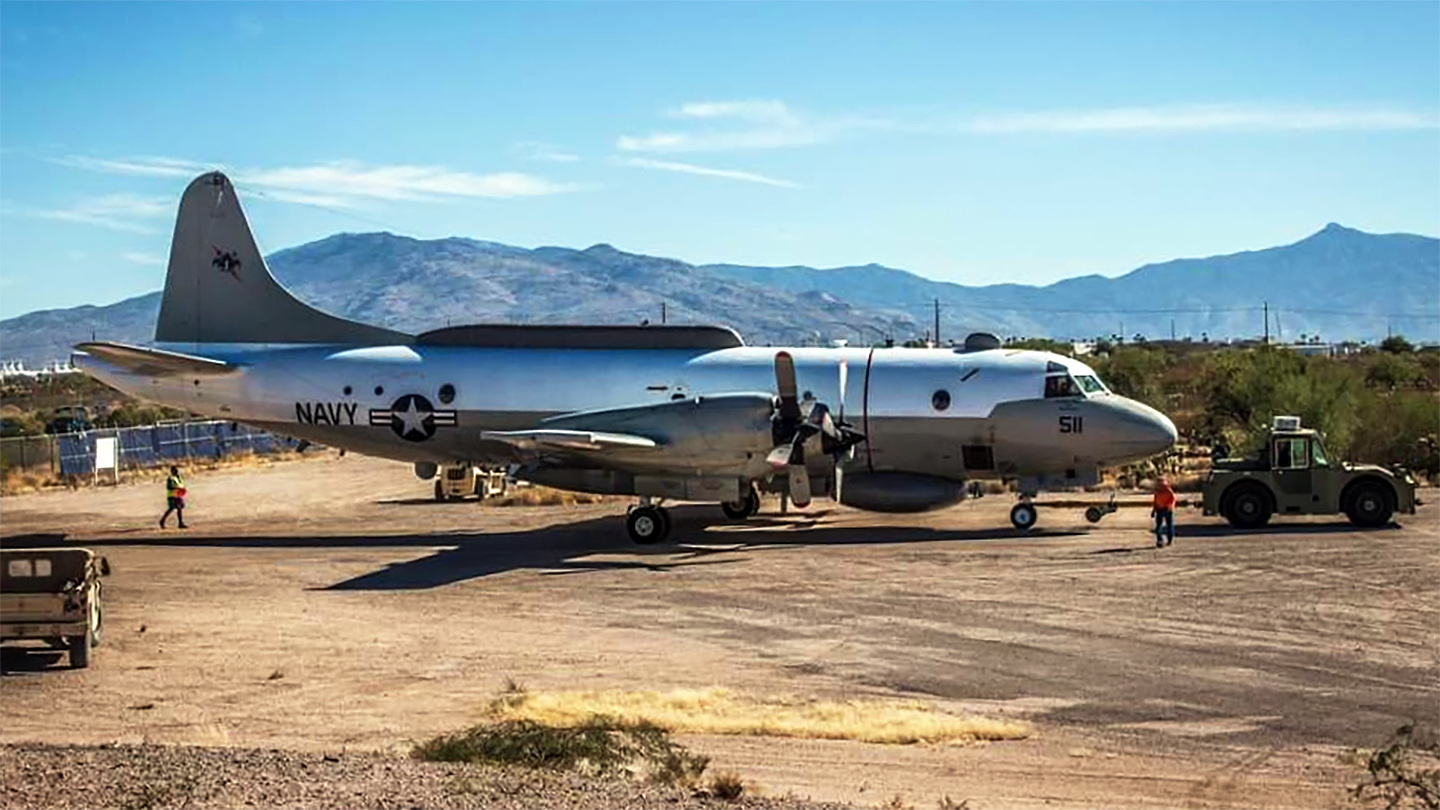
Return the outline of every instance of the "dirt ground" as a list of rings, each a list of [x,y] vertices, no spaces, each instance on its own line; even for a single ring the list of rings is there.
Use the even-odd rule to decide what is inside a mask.
[[[744,526],[725,525],[716,506],[676,507],[675,545],[631,546],[620,522],[624,504],[529,508],[434,502],[405,465],[351,456],[192,475],[188,532],[156,527],[164,490],[157,484],[5,497],[0,505],[4,545],[64,540],[98,549],[110,559],[104,642],[91,669],[71,672],[56,653],[7,654],[0,694],[0,742],[196,744],[329,752],[405,752],[413,742],[472,723],[509,678],[534,690],[727,688],[761,696],[907,697],[1033,723],[1030,739],[977,745],[909,746],[751,737],[689,736],[682,741],[770,791],[874,806],[895,797],[921,808],[947,797],[972,807],[1336,807],[1360,776],[1345,752],[1383,743],[1400,724],[1440,716],[1440,510],[1429,503],[1391,528],[1362,533],[1338,519],[1293,519],[1262,532],[1238,533],[1196,511],[1181,511],[1176,545],[1154,549],[1144,507],[1128,508],[1092,527],[1075,508],[1041,509],[1040,529],[1023,538],[1008,527],[1009,498],[995,495],[927,516],[876,516],[844,508],[815,508],[781,517],[772,507]]]

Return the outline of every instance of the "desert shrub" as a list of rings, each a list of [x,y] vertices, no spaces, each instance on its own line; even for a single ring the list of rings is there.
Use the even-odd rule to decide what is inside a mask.
[[[692,785],[699,779],[708,765],[708,758],[693,753],[670,739],[667,731],[647,722],[629,722],[597,715],[575,725],[553,726],[527,720],[512,720],[478,725],[456,734],[440,736],[414,747],[412,757],[429,761],[464,762],[576,771],[608,776],[618,775],[633,767],[642,768],[651,780],[669,784]]]
[[[1382,805],[1389,810],[1400,808],[1440,808],[1440,744],[1433,735],[1417,733],[1413,725],[1407,725],[1399,728],[1388,746],[1368,753],[1362,761],[1368,773],[1362,782],[1351,789],[1351,796],[1355,801],[1368,805]]]
[[[732,771],[723,771],[714,775],[709,781],[707,791],[710,796],[725,801],[735,801],[742,797],[746,791],[746,785],[738,774]]]

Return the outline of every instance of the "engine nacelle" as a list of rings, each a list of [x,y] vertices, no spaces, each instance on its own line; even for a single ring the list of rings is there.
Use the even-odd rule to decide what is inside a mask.
[[[908,513],[928,511],[954,505],[963,499],[965,493],[962,483],[937,477],[903,472],[870,472],[854,473],[846,472],[842,492],[842,504],[869,511],[895,513]]]

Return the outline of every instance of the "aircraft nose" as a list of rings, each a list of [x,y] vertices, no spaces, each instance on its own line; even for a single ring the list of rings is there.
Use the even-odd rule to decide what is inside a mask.
[[[1147,458],[1167,451],[1174,446],[1178,438],[1178,432],[1174,424],[1166,415],[1143,403],[1125,398],[1118,398],[1116,404],[1120,419],[1117,440],[1125,455],[1136,459]]]

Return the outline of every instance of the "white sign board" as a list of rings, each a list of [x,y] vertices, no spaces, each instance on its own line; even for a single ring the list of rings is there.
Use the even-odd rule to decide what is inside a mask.
[[[100,471],[108,470],[112,472],[114,480],[118,484],[117,437],[96,437],[96,443],[94,473],[97,482]]]

